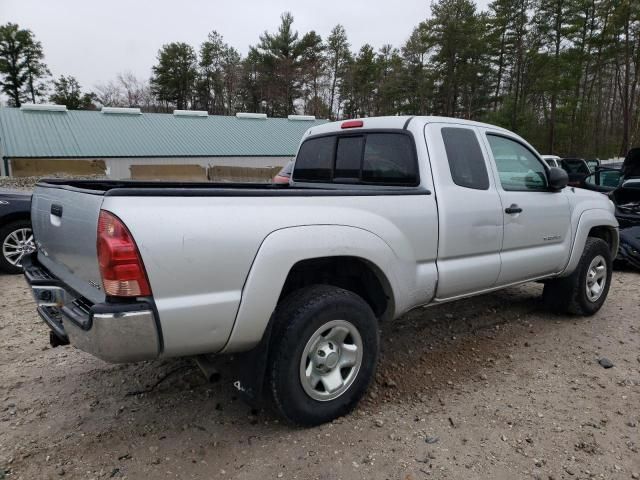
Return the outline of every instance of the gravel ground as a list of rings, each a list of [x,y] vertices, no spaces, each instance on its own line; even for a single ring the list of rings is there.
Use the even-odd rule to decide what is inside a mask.
[[[210,385],[189,360],[168,360],[128,365],[109,365],[70,347],[49,348],[47,327],[36,316],[34,306],[21,277],[0,276],[0,479],[78,478],[317,479],[536,479],[640,478],[640,276],[633,272],[616,272],[607,304],[594,318],[580,318],[550,315],[540,306],[541,285],[533,284],[443,306],[420,309],[382,327],[382,358],[376,382],[355,413],[313,430],[287,427],[269,412],[253,412],[237,397],[227,379]],[[607,357],[615,366],[605,370],[597,360]]]
[[[22,190],[27,191],[32,191],[34,188],[36,183],[42,178],[59,178],[74,179],[78,180],[83,179],[90,179],[94,180],[107,178],[106,177],[99,175],[76,176],[63,173],[55,173],[40,177],[36,176],[26,177],[0,177],[0,189]]]

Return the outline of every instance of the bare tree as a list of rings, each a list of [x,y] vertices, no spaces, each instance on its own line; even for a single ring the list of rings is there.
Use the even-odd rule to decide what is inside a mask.
[[[129,107],[142,107],[145,95],[145,89],[149,87],[145,82],[137,78],[131,71],[119,73],[117,79],[124,92],[125,100]]]
[[[126,100],[121,87],[119,84],[112,80],[105,84],[97,84],[94,88],[94,92],[96,99],[102,106],[111,107],[121,107],[126,106]]]
[[[157,111],[157,107],[154,95],[152,93],[148,81],[139,79],[132,72],[129,71],[118,74],[115,80],[111,80],[106,83],[95,85],[94,92],[97,101],[102,105],[109,107],[138,107],[145,111]]]

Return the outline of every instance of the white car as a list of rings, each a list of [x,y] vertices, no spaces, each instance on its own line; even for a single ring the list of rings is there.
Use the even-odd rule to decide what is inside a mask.
[[[234,378],[236,389],[255,401],[268,394],[279,414],[295,424],[316,425],[347,413],[358,403],[374,376],[379,352],[379,321],[392,321],[417,306],[442,303],[532,281],[545,281],[544,300],[553,311],[592,316],[606,300],[619,236],[612,203],[598,192],[567,188],[567,172],[546,166],[534,148],[516,134],[492,125],[440,117],[385,117],[343,121],[314,126],[304,136],[295,160],[289,188],[240,184],[49,180],[39,183],[33,195],[32,217],[37,253],[24,258],[25,275],[33,290],[40,314],[60,343],[68,342],[110,363],[207,354],[243,354],[245,371]]]
[[[561,157],[554,155],[541,155],[542,159],[546,162],[549,167],[561,168]]]

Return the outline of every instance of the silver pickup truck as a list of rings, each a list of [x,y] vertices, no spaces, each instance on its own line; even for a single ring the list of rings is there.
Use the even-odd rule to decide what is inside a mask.
[[[51,329],[55,343],[69,343],[108,362],[128,362],[168,357],[239,353],[247,366],[234,385],[251,398],[271,397],[278,412],[294,424],[315,425],[345,414],[359,402],[375,372],[379,346],[378,322],[392,320],[417,306],[442,303],[530,281],[544,281],[544,301],[554,311],[588,316],[597,312],[607,297],[619,235],[612,203],[602,194],[567,187],[566,172],[548,166],[525,140],[502,128],[463,120],[434,117],[393,117],[359,119],[313,126],[302,139],[289,186],[49,180],[40,182],[34,192],[31,212],[37,251],[24,259],[25,275],[33,290],[41,316]]]

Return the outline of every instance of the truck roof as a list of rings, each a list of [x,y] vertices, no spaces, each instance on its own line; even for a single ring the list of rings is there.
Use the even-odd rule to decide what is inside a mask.
[[[431,116],[408,116],[396,116],[374,117],[359,118],[363,123],[363,128],[372,129],[401,129],[406,127],[409,123],[419,122],[423,125],[430,123],[447,123],[458,124],[488,128],[509,132],[505,128],[485,123],[451,117]],[[342,130],[341,126],[346,120],[332,122],[312,127],[306,132],[305,136],[329,133]]]

